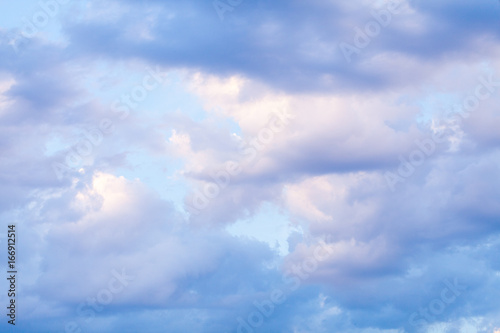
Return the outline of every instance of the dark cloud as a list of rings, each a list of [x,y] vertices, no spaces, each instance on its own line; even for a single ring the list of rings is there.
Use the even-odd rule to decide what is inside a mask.
[[[286,90],[311,91],[377,90],[384,87],[412,84],[399,75],[402,71],[417,78],[421,76],[418,70],[412,71],[402,64],[388,63],[382,66],[372,63],[379,57],[417,57],[425,61],[444,61],[450,57],[479,57],[477,40],[492,38],[492,42],[498,38],[497,25],[500,10],[498,4],[492,1],[483,0],[473,3],[449,1],[433,4],[417,1],[409,1],[399,16],[391,14],[390,24],[381,31],[366,48],[362,48],[359,55],[354,55],[352,64],[347,62],[339,48],[341,42],[353,44],[357,26],[363,29],[366,23],[373,21],[371,4],[346,4],[338,2],[262,1],[247,1],[225,14],[225,19],[221,22],[210,2],[202,1],[185,1],[181,4],[168,1],[124,2],[128,11],[115,22],[107,23],[104,19],[95,22],[72,20],[67,22],[64,28],[71,41],[70,48],[85,54],[101,55],[112,58],[141,58],[171,67],[196,68],[219,75],[242,74]],[[147,28],[151,37],[146,38],[137,30],[143,28],[144,17],[154,11],[154,19],[148,20]],[[384,5],[378,5],[374,11],[386,10]]]

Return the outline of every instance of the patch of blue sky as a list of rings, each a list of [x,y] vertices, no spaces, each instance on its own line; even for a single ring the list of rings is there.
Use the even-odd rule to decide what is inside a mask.
[[[72,145],[77,143],[78,141],[71,142],[69,141],[61,135],[56,134],[52,134],[50,138],[46,140],[45,145],[45,150],[44,152],[45,156],[49,157],[53,156],[62,151],[69,149]]]
[[[113,172],[118,176],[122,176],[130,180],[138,179],[147,186],[159,194],[162,199],[172,202],[174,204],[177,211],[183,211],[184,204],[183,200],[189,189],[189,185],[181,177],[177,175],[177,171],[183,167],[183,162],[167,155],[159,156],[154,156],[146,152],[136,150],[132,150],[127,155],[127,162],[128,166],[119,168]]]
[[[420,113],[416,115],[416,120],[418,124],[427,124],[436,118],[447,117],[452,113],[457,111],[454,110],[454,105],[460,103],[460,98],[457,94],[451,93],[432,93],[421,100],[417,102],[420,109]]]
[[[39,5],[37,0],[27,0],[23,1],[2,1],[2,9],[0,12],[0,20],[2,28],[7,29],[21,29],[23,22],[22,17],[31,18],[38,9]]]
[[[178,71],[165,69],[158,65],[141,63],[136,62],[132,64],[119,62],[112,63],[105,61],[101,61],[92,64],[83,79],[83,85],[87,91],[88,95],[103,105],[111,107],[115,101],[119,101],[124,104],[124,95],[131,95],[136,87],[143,85],[144,78],[151,75],[150,70],[154,71],[158,68],[164,74],[164,82],[148,91],[146,97],[141,101],[133,100],[137,105],[131,111],[132,113],[137,112],[141,112],[141,116],[145,116],[151,118],[179,111],[197,121],[201,121],[206,118],[206,113],[199,99],[187,90]]]
[[[290,222],[288,214],[274,204],[269,202],[264,202],[255,215],[244,219],[241,219],[226,228],[229,233],[235,236],[243,236],[256,239],[256,240],[268,243],[271,248],[276,249],[281,256],[285,256],[289,253],[288,238],[292,233],[297,232],[302,233],[301,228],[293,226]]]

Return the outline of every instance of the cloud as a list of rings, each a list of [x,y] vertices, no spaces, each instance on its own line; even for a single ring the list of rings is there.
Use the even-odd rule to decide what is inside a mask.
[[[391,19],[390,23],[359,55],[354,64],[348,64],[339,47],[340,42],[352,43],[356,33],[355,27],[363,27],[370,21],[376,22],[372,12],[386,11],[386,7],[365,2],[346,4],[335,1],[302,3],[295,1],[266,3],[259,1],[248,1],[231,12],[222,23],[209,2],[189,1],[182,3],[149,1],[141,4],[130,1],[121,3],[122,12],[115,10],[113,23],[100,20],[74,20],[66,22],[65,29],[70,39],[70,48],[114,58],[126,58],[139,57],[175,68],[198,68],[204,71],[222,76],[238,74],[265,82],[279,88],[295,91],[315,91],[376,90],[380,88],[413,84],[404,79],[411,76],[417,81],[424,79],[429,70],[425,60],[434,59],[433,66],[440,66],[450,59],[480,59],[482,53],[473,51],[478,48],[488,52],[495,49],[498,6],[490,1],[483,0],[479,3],[451,2],[429,5],[422,2],[402,2],[401,13]],[[463,13],[478,13],[473,19]],[[472,30],[463,28],[472,25]],[[409,61],[413,67],[406,66]]]

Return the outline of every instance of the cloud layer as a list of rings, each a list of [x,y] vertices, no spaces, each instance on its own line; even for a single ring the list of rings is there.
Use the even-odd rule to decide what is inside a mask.
[[[500,5],[493,1],[325,1],[89,1],[79,3],[46,1],[24,9],[10,8],[12,16],[19,12],[19,25],[0,27],[0,218],[6,226],[15,222],[18,229],[19,287],[17,331],[23,332],[301,332],[493,332],[500,328],[499,315],[500,181],[499,120],[500,64],[498,54]],[[35,21],[37,15],[47,16],[47,22]]]

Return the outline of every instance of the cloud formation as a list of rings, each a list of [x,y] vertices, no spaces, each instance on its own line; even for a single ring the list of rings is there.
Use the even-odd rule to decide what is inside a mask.
[[[15,223],[19,230],[18,332],[187,332],[450,332],[494,332],[498,327],[500,183],[499,120],[500,64],[498,54],[500,5],[493,1],[307,1],[230,1],[217,9],[212,1],[92,1],[61,3],[44,27],[27,36],[24,18],[44,9],[35,3],[19,17],[19,27],[0,27],[0,218],[6,225]],[[76,155],[81,159],[60,175],[53,168]],[[323,260],[314,260],[320,243],[329,255]],[[83,152],[82,142],[94,142],[90,150]],[[56,1],[44,0],[50,10]],[[278,302],[277,289],[286,300]]]

